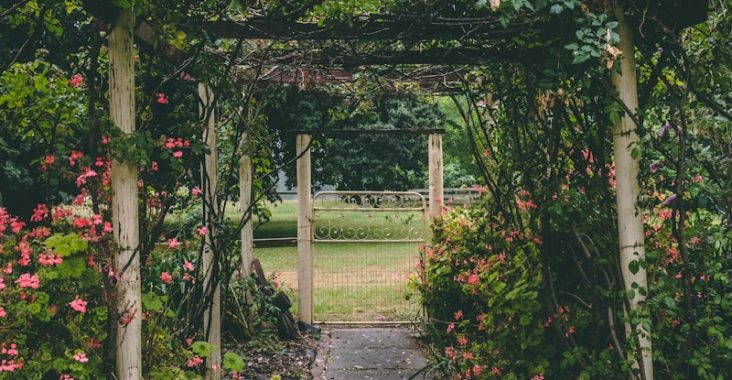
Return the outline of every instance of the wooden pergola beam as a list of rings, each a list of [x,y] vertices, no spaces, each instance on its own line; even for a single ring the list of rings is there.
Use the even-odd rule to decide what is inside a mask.
[[[431,21],[412,18],[406,19],[385,19],[378,16],[369,16],[355,20],[351,25],[325,26],[309,22],[295,22],[287,20],[275,20],[262,17],[249,19],[242,22],[227,20],[216,21],[204,24],[203,28],[222,38],[288,40],[389,40],[412,41],[439,40],[461,40],[474,38],[498,40],[514,37],[530,30],[528,24],[505,28],[501,26],[497,18],[478,21]]]

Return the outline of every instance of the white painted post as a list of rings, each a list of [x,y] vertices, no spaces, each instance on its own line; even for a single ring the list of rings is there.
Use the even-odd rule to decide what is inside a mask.
[[[435,218],[441,214],[444,204],[443,162],[442,145],[442,135],[439,133],[430,133],[428,139],[428,157],[429,197],[430,219],[434,221]]]
[[[139,242],[139,232],[137,174],[136,163],[113,160],[111,169],[113,236],[119,250],[114,261],[114,270],[120,277],[115,289],[116,297],[116,310],[119,316],[132,316],[130,323],[117,325],[115,340],[116,353],[115,374],[118,379],[138,380],[142,378],[141,341],[141,330],[142,312],[140,280],[140,265],[139,256],[136,252]],[[110,116],[115,125],[126,135],[135,131],[134,56],[133,40],[134,14],[131,8],[119,9],[119,15],[109,35],[109,98]]]
[[[637,200],[640,193],[638,180],[639,158],[633,158],[632,150],[640,148],[635,122],[626,114],[612,128],[615,164],[616,186],[616,196],[618,219],[618,228],[620,252],[620,263],[625,289],[629,292],[634,284],[647,290],[647,278],[646,269],[641,266],[635,274],[630,271],[630,263],[635,260],[645,260],[643,223],[637,208]],[[625,19],[623,9],[617,4],[614,10],[618,22],[619,48],[623,53],[620,63],[621,73],[613,71],[612,81],[619,94],[620,98],[632,112],[636,112],[638,107],[636,68],[634,57],[633,33],[630,25]],[[650,337],[651,331],[642,331],[642,326],[632,326],[640,335],[639,342],[642,360],[639,364],[646,380],[653,380],[652,347]],[[631,310],[636,309],[647,298],[636,290],[634,297],[629,299]]]
[[[296,139],[297,169],[298,218],[298,283],[299,305],[299,317],[302,322],[309,324],[313,323],[313,258],[312,235],[311,170],[311,159],[309,146],[312,136],[305,134],[299,134]]]
[[[207,223],[215,215],[216,201],[217,172],[216,125],[213,94],[210,88],[205,83],[199,83],[198,93],[203,103],[201,113],[204,118],[204,139],[209,149],[204,162],[205,173],[202,179],[202,184],[206,197],[207,205],[203,207]],[[212,347],[211,353],[206,362],[206,380],[221,380],[221,302],[220,285],[216,284],[210,307],[204,314],[204,332],[207,336],[207,341]],[[212,249],[212,242],[216,232],[211,225],[210,229],[205,237],[205,243],[202,266],[204,273],[204,293],[207,293],[216,263]]]
[[[244,143],[243,145],[245,149],[240,160],[239,174],[240,196],[239,201],[242,219],[245,215],[245,212],[250,209],[252,201],[253,189],[252,166],[252,162]],[[245,224],[241,230],[241,255],[242,275],[247,276],[251,275],[251,264],[253,257],[253,225],[254,219],[250,216],[250,220]]]

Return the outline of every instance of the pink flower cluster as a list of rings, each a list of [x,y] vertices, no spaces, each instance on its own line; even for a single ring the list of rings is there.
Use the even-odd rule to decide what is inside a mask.
[[[20,275],[18,279],[14,282],[21,288],[25,288],[38,289],[40,286],[39,279],[36,274],[32,275],[25,273]]]
[[[176,138],[170,138],[166,139],[165,147],[173,151],[172,156],[176,158],[182,158],[183,154],[182,149],[190,146],[190,141],[186,139],[180,137]]]
[[[82,299],[77,295],[73,301],[69,302],[69,306],[74,310],[80,313],[86,313],[87,309],[87,306],[88,302]]]

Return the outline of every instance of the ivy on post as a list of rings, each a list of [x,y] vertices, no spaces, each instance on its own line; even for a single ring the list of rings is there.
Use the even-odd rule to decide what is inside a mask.
[[[620,253],[620,265],[625,289],[628,295],[631,312],[638,311],[644,304],[646,298],[647,280],[646,268],[643,264],[645,257],[643,222],[637,207],[637,202],[640,192],[638,179],[640,154],[633,151],[640,149],[635,122],[630,115],[625,114],[612,128],[613,145],[616,169],[617,197],[618,229]],[[619,49],[624,53],[620,62],[620,73],[616,68],[612,73],[612,81],[621,99],[630,111],[635,112],[638,108],[638,98],[633,36],[632,29],[624,14],[623,8],[616,4],[613,10],[618,21]],[[652,344],[649,331],[640,326],[632,326],[638,336],[638,342],[641,352],[640,358],[634,358],[644,380],[653,380]]]
[[[216,232],[212,223],[216,215],[217,207],[216,191],[217,187],[217,169],[216,126],[214,96],[209,86],[200,82],[198,90],[201,101],[201,114],[203,118],[203,138],[209,150],[205,156],[202,173],[202,185],[205,197],[204,202],[204,224],[207,228],[205,236],[205,245],[203,255],[204,287],[204,296],[211,295],[210,305],[208,309],[204,311],[204,335],[211,346],[211,351],[206,360],[206,380],[217,380],[221,378],[221,297],[220,286],[218,278],[221,274],[217,267],[215,248],[215,236]],[[209,290],[212,285],[216,287],[213,291]]]
[[[116,287],[116,311],[121,320],[116,329],[115,344],[116,364],[116,378],[134,380],[142,378],[141,341],[141,319],[142,313],[140,275],[140,259],[137,251],[139,243],[139,228],[137,174],[136,163],[125,160],[113,159],[111,169],[113,232],[118,251],[114,263],[115,271],[119,277]],[[115,125],[124,134],[132,134],[135,129],[135,112],[133,46],[133,28],[135,20],[133,10],[129,7],[120,10],[109,37],[109,94],[110,116]]]

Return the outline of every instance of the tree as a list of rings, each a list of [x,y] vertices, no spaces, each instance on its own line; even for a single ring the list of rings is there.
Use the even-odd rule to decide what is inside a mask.
[[[314,132],[317,143],[313,148],[313,181],[315,186],[331,185],[340,190],[406,190],[426,187],[427,146],[426,135],[409,134],[387,135],[369,134],[367,130],[392,129],[415,130],[441,128],[446,121],[436,104],[411,96],[396,98],[380,97],[349,103],[338,95],[298,93],[292,90],[286,90],[278,106],[273,106],[268,112],[269,127],[276,135],[275,150],[280,163],[295,156],[292,148],[293,130]],[[349,136],[328,137],[327,130],[362,130],[366,133]],[[288,186],[294,186],[294,177],[292,167],[286,169]],[[319,136],[317,131],[326,131],[325,136]]]

